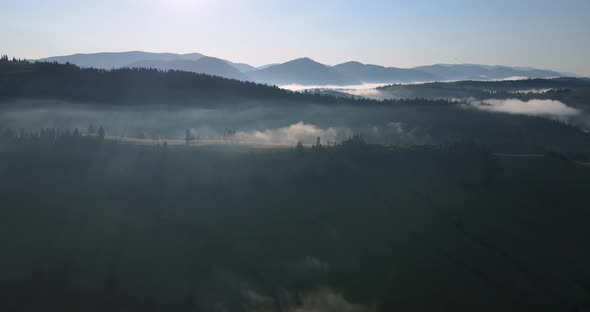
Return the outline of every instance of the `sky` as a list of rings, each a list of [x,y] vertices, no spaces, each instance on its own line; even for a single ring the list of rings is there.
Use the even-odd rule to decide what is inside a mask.
[[[187,53],[195,52],[256,66],[282,62],[301,57],[308,57],[326,64],[333,65],[351,60],[394,67],[410,67],[440,63],[473,63],[493,65],[524,66],[551,69],[590,76],[590,1],[584,0],[371,0],[107,0],[0,0],[0,53],[21,58],[37,58],[67,54],[112,51],[136,51]]]

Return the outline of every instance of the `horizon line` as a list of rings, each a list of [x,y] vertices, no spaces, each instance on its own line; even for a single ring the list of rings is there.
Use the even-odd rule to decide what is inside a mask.
[[[209,55],[199,52],[190,52],[184,53],[164,51],[162,52],[157,52],[141,50],[124,50],[120,51],[110,51],[88,52],[78,52],[70,54],[57,55],[47,56],[39,58],[24,58],[24,60],[35,61],[42,61],[51,58],[64,57],[80,55],[109,54],[132,53],[168,54],[179,55],[201,54],[205,57],[215,58],[234,63],[245,64],[253,67],[257,69],[264,66],[284,64],[289,62],[303,59],[307,59],[325,66],[331,67],[352,62],[356,62],[365,65],[372,65],[386,68],[415,69],[419,67],[443,65],[471,65],[478,66],[501,67],[520,69],[543,70],[552,71],[569,76],[578,77],[587,77],[587,76],[570,72],[565,72],[558,70],[547,68],[543,68],[532,66],[504,65],[498,64],[489,64],[472,62],[458,63],[450,63],[444,62],[425,64],[409,67],[390,66],[372,63],[365,63],[355,60],[351,60],[335,64],[329,64],[320,62],[309,56],[304,56],[286,60],[287,61],[266,63],[256,66],[247,62],[237,61]],[[14,56],[8,56],[11,58]]]

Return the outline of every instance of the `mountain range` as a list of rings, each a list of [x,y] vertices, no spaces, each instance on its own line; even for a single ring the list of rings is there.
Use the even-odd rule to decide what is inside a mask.
[[[339,71],[334,67],[327,66],[317,62],[309,58],[301,58],[281,64],[274,65],[248,73],[253,80],[259,82],[282,85],[292,84],[307,85],[355,85],[360,84],[364,82],[353,75],[347,75]]]
[[[217,58],[209,57],[202,57],[195,60],[182,59],[172,60],[143,60],[134,62],[127,65],[125,67],[140,68],[151,68],[168,71],[169,70],[178,70],[199,73],[205,73],[211,75],[218,76],[226,78],[242,80],[248,80],[248,77],[234,64]]]
[[[380,83],[384,84],[468,80],[497,80],[527,78],[547,78],[569,76],[555,71],[542,69],[472,64],[439,64],[409,68],[386,67],[352,61],[332,66],[322,64],[306,57],[279,64],[272,64],[256,67],[242,63],[236,63],[226,60],[208,56],[198,53],[183,54],[165,53],[153,53],[138,51],[130,52],[111,52],[87,54],[77,54],[44,58],[39,61],[63,63],[70,63],[83,67],[92,67],[102,69],[110,69],[127,67],[132,68],[152,68],[162,70],[178,70],[220,76],[226,78],[270,84],[283,85],[295,84],[312,86],[335,85],[339,86],[354,85],[365,83]]]

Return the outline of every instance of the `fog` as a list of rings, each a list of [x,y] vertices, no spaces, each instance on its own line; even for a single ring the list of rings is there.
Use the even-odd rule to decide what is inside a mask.
[[[307,142],[314,142],[318,136],[328,144],[344,140],[352,136],[353,134],[351,130],[347,128],[331,128],[321,129],[314,125],[308,124],[301,122],[277,129],[271,129],[251,131],[247,132],[241,131],[236,133],[236,139],[240,142],[245,142],[263,144],[295,145],[298,141]]]
[[[465,101],[447,102],[433,102],[413,101],[375,105],[330,104],[324,105],[301,102],[277,101],[255,102],[246,100],[216,106],[192,107],[188,105],[151,105],[117,106],[102,104],[58,101],[52,100],[23,100],[0,103],[0,132],[4,128],[36,131],[42,128],[70,130],[77,128],[84,135],[90,125],[104,127],[107,137],[124,137],[126,141],[158,144],[165,140],[172,144],[184,144],[187,128],[194,144],[222,144],[259,145],[293,147],[299,141],[308,146],[314,144],[319,136],[322,145],[332,145],[337,144],[355,135],[360,135],[367,143],[398,145],[444,144],[458,140],[474,140],[491,145],[500,145],[496,150],[504,150],[525,144],[543,146],[566,146],[561,137],[577,138],[577,128],[588,129],[585,116],[577,109],[554,100],[532,100],[528,101],[491,99],[484,101],[472,101],[465,105]],[[523,128],[532,129],[527,133],[539,133],[525,138],[509,135]],[[553,133],[558,133],[553,140],[540,133],[550,128]]]
[[[523,101],[518,99],[490,99],[482,101],[472,101],[473,105],[479,109],[492,112],[499,112],[513,114],[518,114],[532,116],[543,116],[561,119],[575,116],[581,113],[578,109],[570,107],[560,101],[554,100],[542,100],[536,99],[527,101]]]
[[[334,144],[357,134],[363,135],[368,141],[376,143],[395,143],[406,144],[427,143],[429,137],[425,129],[406,124],[399,120],[400,114],[409,109],[401,108],[339,106],[335,107],[307,104],[274,107],[269,105],[210,108],[190,108],[174,106],[117,107],[101,104],[64,102],[47,100],[42,100],[5,103],[0,106],[0,128],[37,130],[41,128],[78,129],[84,134],[90,125],[105,127],[108,136],[117,136],[133,138],[181,140],[185,138],[186,129],[190,130],[191,135],[198,140],[212,140],[227,139],[227,132],[233,132],[231,142],[244,144],[295,145],[299,140],[306,144],[313,144],[319,136],[323,144]]]
[[[497,81],[510,81],[525,80],[529,78],[525,76],[510,76],[512,77],[508,77],[501,79],[497,79]]]
[[[281,309],[277,308],[278,303],[272,297],[263,295],[251,290],[244,291],[244,297],[246,301],[245,310],[253,312],[266,311],[272,312],[281,310],[291,312],[366,312],[374,310],[363,305],[352,303],[344,298],[342,295],[329,288],[324,287],[319,289],[302,294],[297,294],[287,291],[283,291],[281,295]]]
[[[386,83],[365,83],[358,85],[343,86],[335,85],[301,85],[297,84],[283,85],[278,86],[283,89],[294,91],[300,91],[318,89],[325,89],[344,92],[348,93],[363,90],[368,90],[377,88],[382,86],[389,85]]]
[[[371,99],[380,100],[395,98],[404,98],[404,96],[392,96],[391,94],[380,91],[377,88],[393,84],[391,83],[366,83],[358,85],[343,86],[331,85],[315,85],[311,86],[294,84],[290,85],[281,85],[280,88],[288,90],[300,92],[303,91],[333,91],[351,95],[363,97]],[[415,82],[413,83],[396,83],[396,85],[418,85],[430,82]]]
[[[346,101],[311,104],[304,101],[225,101],[161,105],[115,105],[47,100],[0,101],[0,170],[7,178],[0,183],[7,205],[5,223],[6,237],[21,237],[9,246],[4,275],[19,275],[2,289],[16,288],[7,297],[18,304],[27,296],[69,301],[74,297],[87,306],[113,298],[112,305],[130,302],[146,310],[334,312],[390,311],[440,289],[449,281],[468,286],[455,288],[453,295],[474,303],[492,299],[479,289],[488,289],[490,281],[511,280],[523,286],[535,278],[522,273],[515,252],[537,241],[550,242],[545,251],[567,241],[575,246],[557,267],[567,267],[568,259],[581,259],[585,236],[559,229],[583,227],[586,200],[568,201],[572,209],[552,209],[566,193],[582,199],[585,192],[579,173],[583,165],[562,159],[587,160],[588,135],[552,116],[571,118],[581,113],[559,101],[494,100],[480,102],[411,100],[386,102]],[[320,136],[322,146],[340,142],[358,134],[368,143],[396,144],[392,147],[364,145],[359,139],[335,148],[278,151],[277,146],[294,147],[298,140],[309,146]],[[531,214],[565,234],[557,239],[554,233],[534,226],[521,242],[523,222]],[[106,137],[72,135],[58,131],[35,131],[41,128],[79,129],[84,135],[90,125],[105,127]],[[450,273],[444,276],[427,275],[432,265],[415,259],[433,259]],[[471,268],[485,267],[493,257],[496,269],[483,271],[481,281],[474,279]],[[186,129],[197,143],[184,147]],[[546,298],[544,293],[526,298],[535,303]],[[482,258],[473,259],[473,247],[485,253]],[[48,255],[38,264],[37,250]],[[32,130],[6,133],[3,128]],[[547,259],[542,251],[530,259]],[[258,149],[240,144],[271,146]],[[495,232],[476,231],[480,226]],[[560,290],[570,286],[563,281]]]

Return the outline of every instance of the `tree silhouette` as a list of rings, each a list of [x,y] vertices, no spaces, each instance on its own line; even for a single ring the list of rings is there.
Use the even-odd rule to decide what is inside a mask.
[[[90,135],[95,135],[96,133],[96,127],[92,124],[90,124],[87,130],[87,134]]]
[[[103,127],[101,125],[98,130],[98,136],[102,139],[104,139],[105,135],[105,131]]]
[[[185,133],[185,141],[186,145],[190,145],[193,139],[193,137],[191,133],[191,130],[188,128],[186,128]]]
[[[313,146],[313,149],[318,150],[321,148],[321,140],[319,136],[316,138],[316,142]]]
[[[304,148],[302,143],[299,139],[298,141],[295,148],[297,152],[303,152],[304,150]]]

